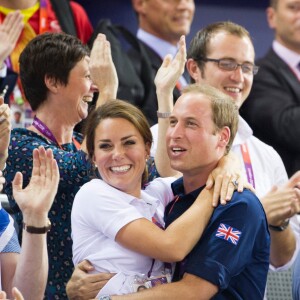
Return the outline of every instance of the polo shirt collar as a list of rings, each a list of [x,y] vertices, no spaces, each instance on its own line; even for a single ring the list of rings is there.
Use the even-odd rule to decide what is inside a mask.
[[[197,197],[204,187],[205,186],[202,186],[193,191],[188,194],[185,194],[183,183],[183,176],[172,183],[171,186],[173,193],[175,196],[184,197],[186,196],[190,198],[196,199]]]
[[[239,120],[238,129],[232,145],[233,147],[235,146],[244,144],[247,140],[248,139],[253,136],[253,132],[252,130],[246,121],[240,116],[239,115]]]

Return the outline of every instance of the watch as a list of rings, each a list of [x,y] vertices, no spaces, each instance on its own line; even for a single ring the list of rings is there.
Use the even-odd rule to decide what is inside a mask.
[[[280,226],[268,225],[270,230],[281,232],[279,231],[283,231],[288,227],[289,223],[289,219],[286,219]]]
[[[170,112],[161,112],[157,111],[157,117],[160,118],[169,118],[171,114]]]
[[[23,229],[29,233],[36,234],[44,234],[50,231],[51,227],[51,223],[49,219],[48,218],[46,226],[41,227],[29,226],[25,223],[23,221]]]
[[[104,295],[102,296],[101,296],[97,299],[100,300],[111,300],[111,299],[110,295]]]

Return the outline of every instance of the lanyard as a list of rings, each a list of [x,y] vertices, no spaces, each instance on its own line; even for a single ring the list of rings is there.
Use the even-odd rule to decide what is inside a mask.
[[[52,132],[40,119],[35,116],[32,124],[35,128],[50,140],[56,144],[57,144],[60,149],[63,149],[56,139]],[[80,150],[80,143],[73,137],[72,136],[72,140],[77,150]]]
[[[248,181],[255,189],[255,182],[253,170],[251,161],[250,156],[250,154],[248,148],[247,143],[245,143],[240,146],[243,158],[245,168]]]
[[[174,197],[173,201],[174,201],[168,213],[169,215],[171,213],[174,207],[174,206],[179,199],[179,196],[178,195]]]

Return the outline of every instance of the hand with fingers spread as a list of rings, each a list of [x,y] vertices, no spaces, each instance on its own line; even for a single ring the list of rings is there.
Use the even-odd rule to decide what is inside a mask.
[[[44,224],[51,206],[54,200],[57,190],[59,179],[59,173],[56,161],[53,157],[52,149],[45,150],[41,145],[38,149],[34,149],[33,154],[33,165],[32,174],[30,182],[25,189],[22,188],[23,182],[23,176],[21,172],[17,172],[13,181],[13,195],[17,203],[23,214],[24,222],[37,227],[42,226],[39,224]]]
[[[46,150],[41,145],[38,149],[34,149],[33,154],[33,167],[30,181],[26,188],[23,188],[23,176],[21,172],[17,172],[13,181],[13,194],[23,214],[24,222],[22,237],[23,235],[21,252],[9,252],[4,256],[0,256],[2,284],[2,287],[5,292],[0,295],[0,299],[5,299],[6,293],[10,298],[14,297],[19,300],[28,299],[42,299],[44,294],[47,280],[48,268],[47,242],[46,235],[48,228],[48,213],[56,195],[59,179],[59,171],[51,149]],[[18,245],[13,245],[17,249]],[[12,288],[14,286],[19,289]]]
[[[185,36],[181,36],[179,44],[179,50],[173,60],[172,56],[170,54],[165,57],[162,64],[157,73],[154,81],[156,86],[157,91],[161,91],[161,92],[165,91],[167,93],[172,93],[175,86],[181,75],[183,74],[186,61],[186,49]]]
[[[66,291],[67,291],[68,299],[73,300],[83,300],[94,299],[98,293],[104,286],[115,274],[107,273],[89,274],[87,273],[94,270],[94,268],[90,262],[85,260],[78,264],[75,268],[71,278],[67,284]]]
[[[0,170],[3,170],[8,153],[8,147],[10,139],[11,123],[11,112],[9,106],[6,104],[4,104],[4,99],[0,95]]]
[[[19,10],[8,14],[4,20],[2,24],[0,24],[0,42],[1,40],[0,47],[0,69],[4,61],[11,53],[15,47],[16,44],[23,28],[23,18]]]
[[[100,98],[97,102],[97,107],[103,103],[108,99],[116,98],[116,96],[118,85],[118,79],[116,70],[112,59],[111,52],[111,47],[109,42],[104,34],[98,34],[98,35],[93,44],[93,47],[91,51],[89,67],[90,68],[91,78],[93,82],[97,87],[99,91],[99,96]]]

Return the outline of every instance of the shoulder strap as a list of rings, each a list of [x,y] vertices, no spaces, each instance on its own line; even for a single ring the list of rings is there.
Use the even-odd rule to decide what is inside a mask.
[[[54,11],[62,29],[64,32],[72,35],[77,36],[76,28],[75,26],[73,13],[70,5],[69,0],[50,0],[51,3]]]

